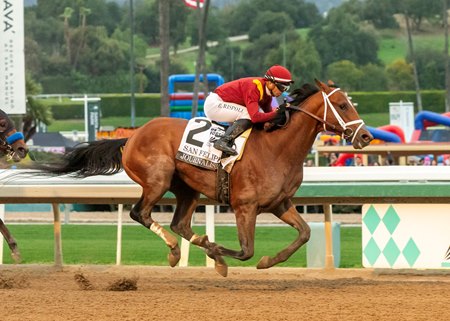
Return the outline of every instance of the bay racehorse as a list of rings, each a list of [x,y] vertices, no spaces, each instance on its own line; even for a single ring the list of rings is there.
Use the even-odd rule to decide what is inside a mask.
[[[0,156],[5,157],[9,160],[11,159],[17,162],[26,157],[28,149],[25,143],[23,134],[17,131],[13,122],[4,111],[0,110]],[[8,245],[11,250],[12,257],[16,263],[20,262],[20,254],[17,243],[3,221],[0,218],[0,231],[7,242]]]
[[[263,256],[256,268],[268,268],[286,260],[310,239],[310,228],[297,211],[291,200],[303,180],[303,161],[308,154],[319,132],[326,130],[340,134],[352,143],[355,148],[360,149],[368,145],[373,138],[345,93],[338,88],[333,88],[317,80],[315,85],[306,85],[292,93],[293,101],[280,107],[279,114],[284,124],[277,130],[267,130],[277,124],[266,124],[266,130],[254,128],[248,139],[242,159],[236,163],[230,175],[231,191],[229,204],[234,211],[241,250],[234,250],[209,241],[207,235],[196,235],[191,228],[191,219],[201,194],[216,201],[216,172],[178,161],[175,157],[187,123],[184,119],[160,117],[150,121],[139,129],[128,139],[105,140],[88,143],[65,155],[59,163],[41,167],[49,174],[70,174],[76,177],[113,174],[124,169],[130,178],[142,186],[142,195],[129,214],[135,220],[158,235],[170,249],[168,257],[170,266],[175,266],[180,258],[180,249],[176,238],[151,218],[152,209],[168,190],[176,196],[177,205],[170,227],[172,231],[205,250],[206,254],[215,260],[216,271],[223,276],[227,276],[227,266],[223,256],[246,260],[253,256],[256,219],[257,214],[270,212],[297,230],[298,235],[292,243],[273,257]]]

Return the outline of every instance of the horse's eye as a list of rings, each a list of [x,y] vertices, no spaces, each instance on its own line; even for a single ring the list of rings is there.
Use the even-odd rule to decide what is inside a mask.
[[[348,107],[346,103],[344,103],[339,106],[341,110],[345,110],[344,111],[348,109]]]
[[[0,121],[0,131],[3,131],[7,129],[8,123],[6,120],[2,119]]]

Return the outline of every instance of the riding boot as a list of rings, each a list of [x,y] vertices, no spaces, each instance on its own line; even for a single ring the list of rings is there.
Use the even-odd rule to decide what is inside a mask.
[[[214,148],[222,151],[227,154],[234,156],[238,154],[235,149],[233,149],[234,140],[241,134],[252,126],[252,122],[248,119],[239,119],[234,122],[231,126],[229,126],[225,132],[224,136],[217,140],[214,144]]]

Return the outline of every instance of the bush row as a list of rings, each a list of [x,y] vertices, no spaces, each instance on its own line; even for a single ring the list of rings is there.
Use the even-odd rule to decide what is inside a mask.
[[[356,92],[350,93],[353,102],[357,103],[358,112],[362,114],[371,113],[384,113],[389,112],[389,102],[398,102],[401,100],[404,102],[414,102],[416,113],[417,111],[416,96],[415,92],[408,91],[402,92]],[[101,98],[101,107],[102,117],[129,116],[131,103],[130,95],[118,94],[107,94],[98,96]],[[80,119],[84,118],[84,110],[82,102],[75,102],[68,100],[54,100],[45,102],[50,105],[55,119],[59,120],[68,119]],[[160,94],[136,94],[135,98],[136,116],[152,117],[156,117],[160,115]],[[423,110],[427,110],[439,113],[445,112],[445,92],[441,90],[422,91],[422,98]]]
[[[102,117],[130,116],[131,100],[130,95],[116,94],[109,94],[107,95],[98,95],[101,99],[100,105]],[[73,119],[84,119],[84,107],[83,102],[79,101],[75,102],[68,99],[62,100],[42,100],[45,104],[50,105],[54,119],[58,120]],[[135,108],[137,117],[156,117],[160,115],[160,94],[136,94],[135,99]]]
[[[415,112],[418,112],[416,93],[413,91],[402,91],[400,92],[357,92],[349,93],[354,103],[357,103],[358,112],[362,114],[371,113],[384,113],[389,112],[389,103],[402,101],[405,102],[413,102],[414,104]],[[445,91],[441,90],[428,90],[421,92],[423,110],[432,111],[438,113],[445,113]]]

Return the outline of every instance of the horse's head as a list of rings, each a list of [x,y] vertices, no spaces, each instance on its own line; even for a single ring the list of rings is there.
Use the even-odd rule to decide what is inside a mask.
[[[26,157],[28,150],[27,146],[25,143],[23,134],[17,131],[14,124],[7,114],[0,109],[0,154],[5,155],[10,158],[17,162]]]
[[[356,109],[345,92],[336,87],[332,84],[328,85],[316,79],[316,84],[321,91],[323,102],[323,130],[330,130],[339,134],[345,139],[350,141],[355,149],[361,149],[368,145],[372,141],[373,137],[360,117]]]
[[[286,126],[289,120],[290,111],[300,111],[317,120],[319,126],[318,130],[331,131],[341,135],[345,139],[351,141],[354,149],[362,149],[370,143],[373,137],[359,116],[355,108],[345,93],[338,88],[332,86],[316,80],[317,87],[310,84],[306,84],[302,87],[293,91],[290,96],[294,99],[289,103],[283,104],[279,107],[278,112],[274,120],[264,126],[265,129],[270,131],[277,128]]]

